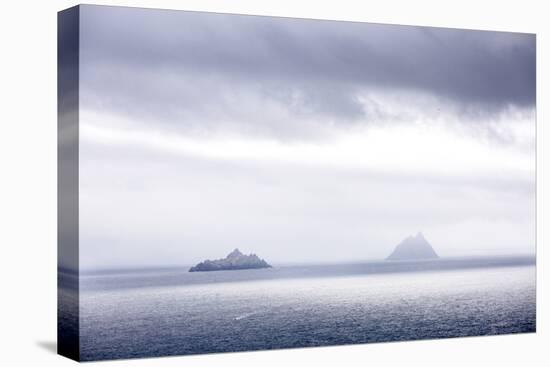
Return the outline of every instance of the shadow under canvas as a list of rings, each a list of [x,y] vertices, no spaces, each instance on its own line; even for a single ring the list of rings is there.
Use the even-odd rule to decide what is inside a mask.
[[[51,353],[57,354],[57,342],[55,341],[36,341],[36,345],[37,345],[43,349]]]

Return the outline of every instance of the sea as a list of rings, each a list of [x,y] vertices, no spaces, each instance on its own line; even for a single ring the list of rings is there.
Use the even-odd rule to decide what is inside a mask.
[[[279,349],[442,338],[536,332],[536,270],[534,257],[512,257],[459,258],[422,261],[385,261],[344,264],[299,265],[277,266],[267,269],[203,272],[188,272],[188,268],[142,269],[81,273],[79,277],[79,313],[80,359],[86,361],[112,359]]]

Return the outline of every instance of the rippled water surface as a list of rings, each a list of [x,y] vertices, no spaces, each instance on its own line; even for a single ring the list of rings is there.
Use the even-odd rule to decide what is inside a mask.
[[[140,274],[112,274],[81,277],[80,315],[81,357],[86,360],[237,351],[435,338],[527,332],[535,332],[535,266],[522,264],[518,266],[496,266],[480,268],[397,272],[328,272],[325,277],[321,268],[307,273],[307,267],[283,269],[248,270],[236,272],[186,273],[181,271]],[[294,270],[299,276],[289,276]]]

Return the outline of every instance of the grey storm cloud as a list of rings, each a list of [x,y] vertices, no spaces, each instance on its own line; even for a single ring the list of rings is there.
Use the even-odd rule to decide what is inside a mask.
[[[284,113],[266,113],[264,123],[272,129],[308,129],[308,126],[285,127],[284,119],[289,116],[309,118],[317,122],[346,123],[350,121],[371,121],[386,115],[374,102],[366,107],[357,98],[359,92],[383,92],[402,91],[432,96],[445,108],[451,108],[453,114],[474,120],[484,117],[495,118],[511,107],[531,109],[535,104],[535,35],[528,34],[284,18],[191,12],[84,6],[82,14],[82,79],[84,104],[136,117],[184,123],[188,125],[204,124],[208,121],[233,120],[245,125],[260,116],[253,106],[284,107]]]

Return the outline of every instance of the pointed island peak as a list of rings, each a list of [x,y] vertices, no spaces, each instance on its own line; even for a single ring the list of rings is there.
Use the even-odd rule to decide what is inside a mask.
[[[241,256],[243,256],[242,252],[237,248],[235,248],[232,252],[227,255],[227,258],[235,258]]]
[[[211,260],[206,260],[194,266],[189,269],[190,272],[208,271],[231,270],[258,269],[263,268],[270,268],[271,266],[265,260],[261,259],[255,254],[244,255],[238,248],[236,248],[223,259]]]
[[[433,248],[420,231],[414,236],[409,236],[396,246],[394,250],[385,260],[419,260],[438,259],[439,257]]]

